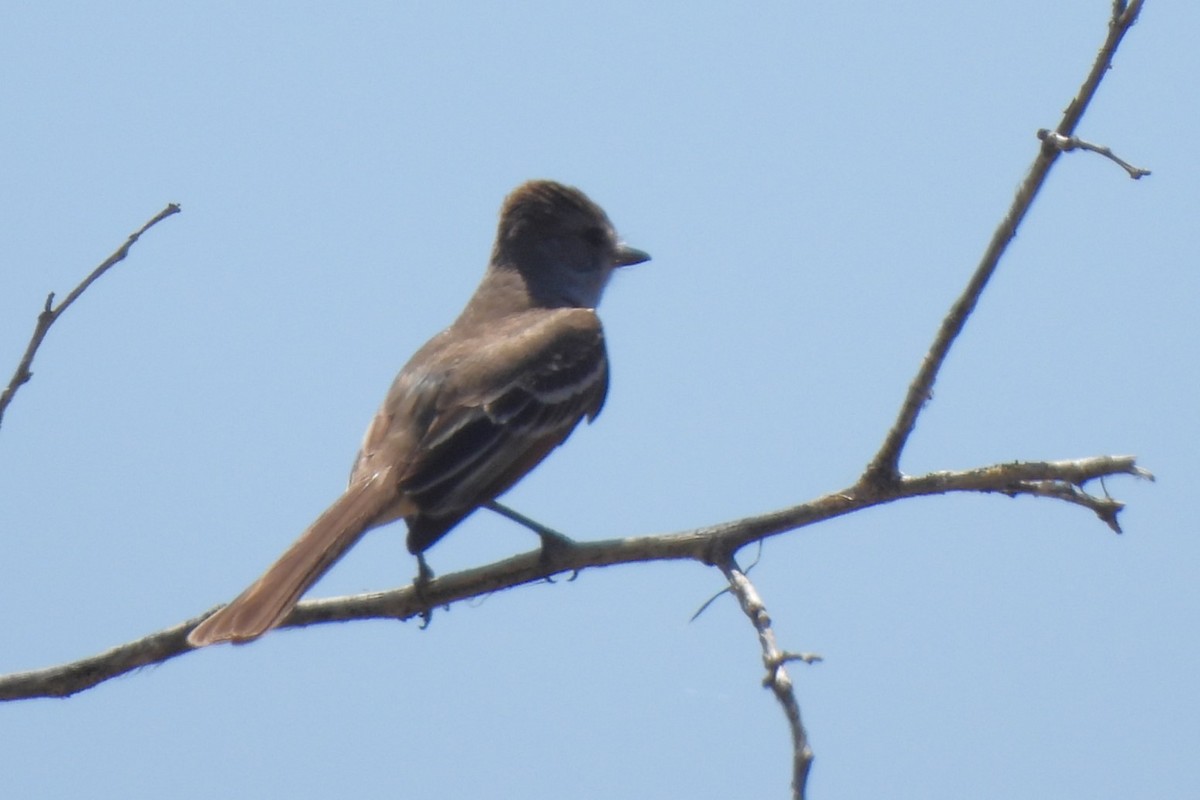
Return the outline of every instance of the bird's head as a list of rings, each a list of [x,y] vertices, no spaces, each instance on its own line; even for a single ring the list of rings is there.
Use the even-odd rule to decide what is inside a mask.
[[[553,307],[570,306],[594,308],[615,268],[644,262],[651,258],[648,254],[623,243],[603,210],[578,189],[547,180],[534,180],[517,187],[506,199],[501,210],[499,227],[492,257],[493,268],[513,269],[521,273],[532,298],[541,305]]]

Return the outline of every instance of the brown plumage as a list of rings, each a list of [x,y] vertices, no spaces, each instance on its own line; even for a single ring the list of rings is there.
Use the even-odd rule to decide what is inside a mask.
[[[419,556],[471,512],[510,488],[569,435],[582,418],[593,419],[603,406],[609,379],[602,327],[594,309],[614,268],[648,260],[649,255],[621,243],[603,211],[578,190],[548,181],[532,181],[517,188],[504,202],[492,257],[481,283],[456,321],[424,345],[401,370],[366,433],[346,490],[252,586],[193,630],[187,639],[192,646],[253,640],[280,623],[302,596],[367,530],[402,518],[407,522],[409,551]]]

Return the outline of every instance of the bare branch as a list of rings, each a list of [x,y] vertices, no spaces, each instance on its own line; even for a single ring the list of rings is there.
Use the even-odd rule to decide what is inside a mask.
[[[93,282],[126,257],[130,249],[140,236],[160,221],[181,211],[179,204],[171,203],[130,236],[118,249],[96,268],[57,305],[53,305],[54,293],[49,294],[38,317],[33,334],[21,359],[9,383],[0,393],[0,424],[6,410],[19,388],[32,378],[32,363],[39,347],[52,325],[82,294]]]
[[[1073,133],[1111,63],[1117,47],[1140,13],[1144,0],[1114,0],[1108,33],[1089,74],[1054,131],[1039,130],[1040,150],[968,283],[947,314],[906,393],[897,417],[860,479],[846,489],[779,511],[679,533],[575,543],[565,539],[555,546],[427,581],[418,593],[414,585],[385,592],[299,603],[280,628],[371,618],[426,618],[431,608],[550,578],[556,574],[618,564],[659,560],[690,560],[719,567],[758,635],[766,674],[762,684],[772,690],[785,712],[793,737],[793,797],[803,798],[813,758],[786,663],[819,661],[821,656],[780,650],[761,596],[735,561],[736,552],[747,544],[876,505],[912,497],[953,492],[995,493],[1056,499],[1089,509],[1119,534],[1118,515],[1124,504],[1110,497],[1092,495],[1083,487],[1095,479],[1121,474],[1153,479],[1131,456],[1104,456],[1070,461],[1005,463],[963,471],[936,472],[914,477],[900,474],[900,458],[950,349],[966,323],[1059,154],[1078,148],[1098,153],[1121,165],[1134,180],[1151,173],[1117,158],[1110,149],[1081,140]],[[92,657],[52,668],[0,676],[0,700],[68,696],[140,667],[162,662],[190,651],[185,635],[204,618],[200,617]],[[158,221],[180,210],[172,204],[137,232],[55,308],[50,294],[24,356],[7,388],[0,395],[0,418],[18,388],[30,379],[32,359],[51,324],[101,274],[123,258],[137,238]],[[558,541],[559,534],[497,503],[490,508],[538,532],[545,540]]]
[[[69,696],[136,669],[163,662],[187,651],[186,634],[207,615],[202,615],[164,630],[84,659],[45,669],[10,674],[0,678],[0,700],[46,697],[60,698]]]
[[[758,635],[766,673],[762,685],[772,690],[784,711],[793,738],[793,799],[804,800],[807,779],[813,758],[813,752],[808,742],[793,684],[785,668],[785,662],[800,660],[810,664],[819,661],[820,657],[812,654],[798,655],[785,652],[778,648],[770,617],[755,587],[731,559],[720,566],[729,583],[731,592],[736,596],[743,611],[751,621]]]
[[[903,479],[884,488],[863,479],[855,485],[805,503],[772,513],[681,532],[576,543],[565,547],[532,551],[484,566],[434,578],[418,594],[412,585],[390,591],[301,602],[281,627],[294,627],[366,619],[408,619],[423,616],[428,610],[542,580],[556,574],[620,564],[665,560],[689,560],[708,565],[726,566],[744,545],[872,506],[901,499],[954,492],[989,493],[1049,497],[1089,507],[1112,525],[1122,504],[1097,498],[1084,501],[1083,484],[1096,479],[1120,474],[1150,478],[1132,456],[1103,456],[1069,461],[1005,463],[963,471],[937,472]],[[66,697],[137,668],[185,654],[192,649],[186,642],[186,633],[203,619],[204,615],[92,657],[46,669],[0,676],[0,701],[42,697]]]
[[[1062,150],[1046,138],[1004,218],[997,228],[979,264],[963,292],[950,309],[907,392],[896,420],[867,469],[867,475],[878,485],[898,480],[900,456],[923,406],[930,398],[937,375],[953,343],[961,332],[1006,249],[1045,181],[1053,164]],[[1103,77],[1110,68],[1117,46],[1137,18],[1144,0],[1134,0],[1130,3],[1114,3],[1108,36],[1079,92],[1069,105],[1055,132],[1059,137],[1072,137],[1076,126],[1094,96]]]

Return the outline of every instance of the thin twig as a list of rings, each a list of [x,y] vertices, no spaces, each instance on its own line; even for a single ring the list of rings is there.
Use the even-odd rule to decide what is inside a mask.
[[[1113,532],[1119,534],[1123,533],[1118,520],[1118,513],[1125,508],[1125,504],[1109,497],[1098,497],[1087,492],[1077,485],[1056,481],[1034,481],[1019,485],[1019,493],[1061,500],[1092,510]]]
[[[1029,171],[1019,188],[1007,214],[997,228],[980,262],[962,294],[951,307],[907,392],[896,420],[867,468],[866,474],[875,484],[886,484],[898,480],[900,456],[924,405],[930,397],[938,373],[953,343],[961,332],[1006,249],[1045,181],[1053,164],[1062,150],[1044,141]],[[1107,37],[1078,93],[1068,106],[1056,131],[1059,136],[1070,137],[1097,90],[1101,80],[1111,66],[1112,58],[1122,38],[1136,20],[1144,0],[1134,0],[1128,4],[1115,1]]]
[[[124,259],[135,242],[148,230],[162,220],[181,211],[179,204],[171,203],[130,236],[118,249],[96,268],[58,304],[54,305],[55,294],[51,292],[46,299],[42,311],[38,316],[33,334],[19,363],[9,383],[0,393],[0,424],[6,410],[19,388],[32,378],[32,364],[39,347],[53,324],[82,294],[89,286],[112,267]]]
[[[1120,166],[1128,173],[1131,178],[1136,180],[1142,177],[1151,175],[1151,171],[1146,169],[1134,166],[1114,154],[1110,148],[1088,142],[1076,136],[1065,136],[1057,132],[1044,129],[1038,129],[1037,134],[1038,138],[1063,152],[1067,152],[1078,149],[1094,152],[1107,158]]]
[[[728,580],[731,592],[736,596],[743,611],[751,621],[758,635],[766,674],[762,682],[765,687],[771,689],[784,711],[793,739],[793,799],[804,800],[807,779],[813,759],[813,752],[808,742],[793,684],[784,663],[800,660],[810,663],[821,660],[819,656],[808,654],[802,656],[780,650],[777,644],[770,617],[760,596],[752,583],[731,558],[725,564],[719,565]]]

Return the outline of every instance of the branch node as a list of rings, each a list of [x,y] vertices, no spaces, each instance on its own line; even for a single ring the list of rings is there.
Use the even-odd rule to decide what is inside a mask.
[[[869,465],[860,478],[857,487],[863,487],[873,496],[882,496],[894,493],[901,485],[903,481],[903,475],[898,469],[895,463],[889,459],[876,459]]]

